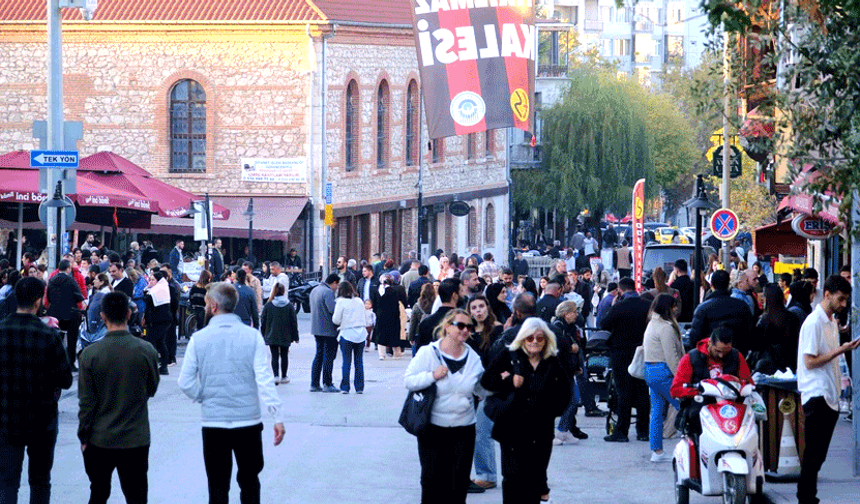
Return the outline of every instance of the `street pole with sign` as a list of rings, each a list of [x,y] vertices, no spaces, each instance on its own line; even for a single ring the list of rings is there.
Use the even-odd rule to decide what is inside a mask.
[[[58,150],[62,148],[63,134],[63,80],[62,57],[62,37],[60,13],[60,0],[47,0],[48,65],[47,100],[47,146],[49,150]],[[48,272],[54,270],[57,265],[57,251],[60,247],[59,224],[62,219],[63,208],[61,206],[57,212],[48,212],[47,221],[47,246]],[[57,188],[61,172],[50,168],[47,172],[47,186],[49,190]],[[61,199],[64,193],[61,182],[58,189]]]
[[[721,202],[723,208],[731,208],[730,189],[730,160],[729,115],[731,110],[729,93],[730,87],[729,44],[729,32],[726,30],[724,34],[724,56],[723,60],[724,72],[724,106],[723,129],[723,141],[722,158],[723,164],[721,194]],[[728,269],[730,255],[731,245],[729,241],[724,241],[722,249],[722,263],[724,268]]]

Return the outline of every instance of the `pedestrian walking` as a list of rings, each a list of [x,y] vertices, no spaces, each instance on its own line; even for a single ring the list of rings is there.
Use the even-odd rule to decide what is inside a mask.
[[[146,306],[144,318],[144,325],[146,329],[146,339],[158,351],[160,359],[159,371],[161,375],[168,375],[169,356],[166,344],[166,339],[174,320],[171,311],[171,293],[167,279],[159,269],[153,269],[150,274],[149,285],[144,298]]]
[[[66,349],[68,358],[72,371],[78,371],[75,365],[76,349],[79,333],[80,318],[76,310],[78,303],[82,302],[85,298],[78,284],[72,276],[70,262],[64,259],[60,261],[57,268],[58,272],[50,281],[47,288],[47,298],[48,304],[47,315],[54,317],[59,321],[60,330],[66,333]]]
[[[51,474],[58,431],[58,406],[59,390],[71,388],[72,376],[69,362],[61,340],[56,331],[45,325],[37,316],[42,305],[46,290],[44,281],[33,277],[26,277],[17,282],[11,295],[16,297],[17,309],[0,322],[0,426],[0,503],[16,503],[26,449],[28,458],[28,475],[31,504],[48,504],[51,496]]]
[[[349,383],[351,364],[354,360],[355,371],[354,380],[355,392],[363,395],[364,385],[363,352],[366,333],[366,321],[364,304],[350,282],[346,281],[338,285],[337,296],[332,322],[338,326],[338,336],[342,357],[342,379],[340,385],[340,389],[343,394],[348,394],[350,390]]]
[[[376,323],[373,338],[378,348],[379,360],[385,360],[387,348],[391,347],[395,359],[399,360],[402,356],[402,344],[401,335],[403,328],[401,324],[401,313],[407,301],[405,291],[398,287],[390,274],[384,273],[380,279],[380,284],[376,291],[370,293],[376,315]]]
[[[437,328],[442,338],[421,347],[410,362],[405,374],[405,387],[411,391],[423,390],[435,382],[437,389],[436,398],[432,406],[430,422],[425,432],[418,436],[418,451],[421,468],[421,504],[465,504],[475,443],[475,413],[474,398],[478,382],[484,370],[479,355],[465,343],[475,327],[472,318],[463,310],[454,308],[448,311]]]
[[[671,461],[672,454],[663,450],[663,431],[664,419],[669,418],[672,424],[680,407],[679,402],[670,395],[670,388],[680,360],[684,356],[684,351],[679,327],[674,314],[676,310],[676,300],[671,294],[663,293],[657,295],[650,307],[648,325],[645,332],[643,344],[645,367],[645,382],[649,386],[651,399],[649,433],[649,441],[652,452],[651,462]],[[665,415],[664,410],[667,404],[670,406],[670,414]]]
[[[151,441],[147,402],[156,392],[159,383],[158,356],[154,347],[149,343],[133,336],[128,329],[128,321],[131,316],[128,297],[122,292],[109,292],[101,298],[100,313],[108,332],[98,344],[89,346],[81,353],[78,383],[79,411],[79,424],[78,433],[86,472],[90,480],[90,504],[106,503],[111,493],[112,472],[116,469],[126,501],[130,504],[146,504],[148,492],[148,458]]]
[[[513,394],[510,404],[496,417],[492,435],[501,444],[503,504],[536,504],[548,498],[549,490],[547,484],[546,473],[552,450],[555,418],[561,415],[569,403],[571,387],[570,380],[557,356],[556,336],[544,321],[536,317],[530,317],[524,321],[509,349],[497,356],[481,379],[481,384],[488,390],[502,397]]]
[[[841,377],[838,361],[840,356],[857,348],[860,340],[840,344],[838,323],[834,315],[846,309],[852,290],[851,284],[839,275],[832,275],[824,282],[823,299],[806,319],[801,327],[797,368],[798,388],[800,392],[805,422],[804,439],[806,448],[801,464],[801,473],[798,482],[797,496],[799,504],[818,504],[817,485],[818,474],[825,460],[839,414],[839,398],[841,390]]]
[[[311,369],[311,392],[320,392],[335,393],[341,391],[333,385],[332,371],[337,352],[337,330],[332,320],[335,304],[335,294],[340,282],[339,277],[336,273],[328,274],[325,282],[315,287],[311,292],[309,302],[311,309],[311,332],[314,336],[316,344],[316,350]],[[323,387],[319,386],[321,376]]]
[[[205,297],[208,285],[210,284],[212,276],[208,270],[202,270],[197,281],[189,290],[189,299],[188,303],[195,317],[197,330],[201,329],[206,326],[205,309]]]
[[[285,292],[284,284],[276,283],[272,287],[269,299],[264,307],[260,318],[261,322],[261,331],[271,352],[271,363],[275,384],[290,384],[290,379],[288,375],[289,359],[289,350],[292,343],[298,343],[299,337],[297,315]]]
[[[256,328],[260,328],[258,306],[256,296],[253,290],[246,284],[247,273],[244,269],[238,268],[232,274],[233,280],[233,284],[239,295],[239,300],[234,313],[247,325]]]
[[[584,357],[584,339],[580,335],[580,328],[575,324],[579,318],[577,302],[571,301],[563,301],[556,307],[553,320],[550,328],[556,331],[557,339],[558,357],[570,379],[571,390],[569,404],[559,419],[558,428],[555,434],[554,444],[558,445],[588,438],[587,434],[578,428],[576,418],[578,408],[585,400],[586,412],[597,409],[593,393],[589,393],[587,381],[584,377],[585,362]]]
[[[247,326],[233,313],[239,298],[236,288],[227,283],[216,283],[211,286],[206,295],[206,313],[210,320],[207,327],[197,332],[188,344],[178,382],[180,388],[189,398],[202,404],[202,433],[203,455],[208,482],[210,504],[228,504],[233,456],[236,460],[240,500],[244,504],[258,504],[262,501],[259,474],[264,465],[262,441],[262,405],[274,419],[274,445],[279,445],[283,439],[285,430],[281,417],[281,404],[269,365],[267,348],[260,332]]]

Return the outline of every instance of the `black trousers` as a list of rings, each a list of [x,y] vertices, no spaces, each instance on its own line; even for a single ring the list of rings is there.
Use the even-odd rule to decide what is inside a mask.
[[[465,504],[474,450],[476,430],[474,424],[461,427],[441,427],[430,424],[424,434],[418,436],[418,450],[421,467],[421,504]]]
[[[160,357],[160,368],[165,371],[169,362],[169,357],[166,345],[166,338],[173,324],[169,323],[164,323],[148,324],[147,331],[146,340],[154,346]]]
[[[617,393],[617,406],[618,422],[616,428],[616,433],[627,437],[631,421],[631,410],[634,406],[637,411],[636,430],[638,435],[648,435],[650,418],[650,394],[647,385],[644,380],[636,379],[630,376],[627,370],[629,362],[621,362],[613,356],[612,361],[612,371]]]
[[[535,440],[525,436],[521,442],[509,443],[501,443],[502,484],[503,504],[536,504],[540,502],[541,495],[548,493],[546,472],[552,451],[552,439],[551,435]]]
[[[170,324],[169,328],[165,335],[165,344],[167,352],[168,359],[167,360],[168,364],[171,363],[176,362],[177,338],[177,324]]]
[[[271,364],[275,378],[279,377],[283,378],[287,376],[289,363],[289,346],[269,345],[271,352]],[[279,373],[279,366],[280,368],[280,376]]]
[[[801,463],[801,473],[798,482],[797,496],[799,504],[816,504],[820,502],[817,496],[817,482],[818,474],[826,458],[829,447],[839,414],[830,407],[823,397],[813,397],[803,407],[805,422],[804,432],[805,449]]]
[[[58,323],[59,329],[66,332],[66,349],[70,365],[74,366],[76,358],[76,348],[79,337],[79,332],[80,320],[77,315],[73,314],[71,320],[59,320]]]
[[[148,482],[147,476],[148,464],[149,446],[124,449],[114,449],[102,448],[89,444],[83,454],[85,470],[90,480],[90,495],[89,504],[102,504],[107,502],[111,492],[111,481],[114,468],[117,471],[122,491],[128,504],[147,504]]]
[[[202,427],[204,465],[208,477],[209,504],[228,504],[233,456],[235,455],[237,470],[237,480],[240,490],[240,504],[260,504],[260,488],[259,475],[264,465],[262,441],[262,431],[263,427],[262,423],[248,427],[231,429]]]

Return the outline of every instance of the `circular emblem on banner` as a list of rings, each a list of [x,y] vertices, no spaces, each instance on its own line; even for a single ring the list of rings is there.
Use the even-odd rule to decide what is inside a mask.
[[[782,399],[778,405],[779,410],[785,415],[789,415],[789,414],[793,413],[796,407],[795,401],[789,397]]]
[[[523,88],[516,88],[510,98],[510,103],[513,113],[517,120],[522,122],[527,121],[529,117],[530,107],[528,94]]]
[[[729,405],[725,405],[720,408],[719,413],[722,418],[727,419],[731,419],[737,417],[738,413],[737,409],[733,406]]]
[[[484,119],[486,111],[486,104],[481,96],[471,91],[463,91],[455,96],[452,100],[450,106],[450,112],[451,116],[456,123],[462,126],[470,127],[475,125]]]

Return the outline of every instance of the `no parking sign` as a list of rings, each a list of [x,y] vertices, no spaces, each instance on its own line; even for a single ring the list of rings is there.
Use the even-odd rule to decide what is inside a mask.
[[[714,212],[710,221],[710,227],[713,235],[722,241],[730,241],[739,233],[739,220],[736,214],[731,209],[723,208]]]

